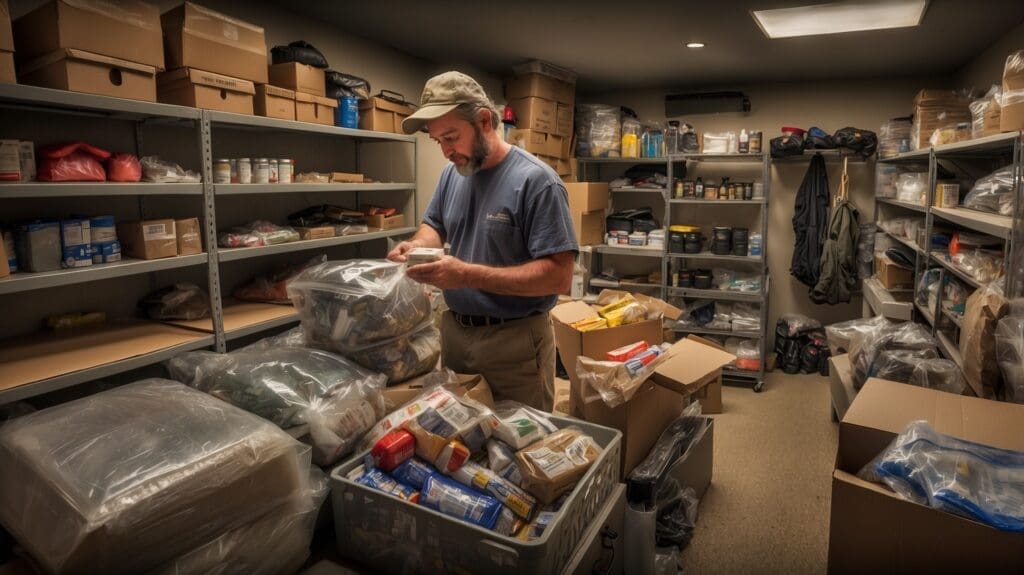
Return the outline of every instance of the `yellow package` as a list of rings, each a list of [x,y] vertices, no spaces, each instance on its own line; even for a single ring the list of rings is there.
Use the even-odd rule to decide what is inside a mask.
[[[607,320],[599,317],[597,318],[590,318],[576,322],[572,326],[577,330],[581,332],[586,332],[609,327]]]
[[[617,327],[621,325],[625,325],[645,320],[647,312],[646,308],[638,302],[634,301],[622,307],[614,310],[605,315],[608,327]]]
[[[607,322],[607,327],[617,327],[623,324],[624,317],[624,313],[622,309],[616,309],[604,314],[604,318]]]
[[[608,315],[614,311],[636,302],[635,298],[631,295],[627,295],[618,300],[599,309],[599,315],[607,318]]]

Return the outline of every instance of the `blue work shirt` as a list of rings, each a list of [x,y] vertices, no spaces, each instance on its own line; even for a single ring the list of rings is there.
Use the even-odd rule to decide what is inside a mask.
[[[424,215],[424,222],[438,232],[443,241],[451,245],[450,254],[466,262],[498,267],[514,266],[559,252],[578,251],[565,188],[557,174],[549,166],[518,147],[513,146],[505,158],[496,166],[467,177],[460,175],[451,163],[444,169],[437,188]],[[456,313],[504,318],[515,318],[549,310],[557,302],[557,294],[535,297],[501,295],[475,289],[443,289],[447,306]]]

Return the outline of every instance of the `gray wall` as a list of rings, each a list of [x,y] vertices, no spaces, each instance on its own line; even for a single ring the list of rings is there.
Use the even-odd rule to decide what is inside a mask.
[[[1001,84],[1004,64],[1007,56],[1014,51],[1024,49],[1024,22],[1000,38],[994,40],[993,44],[969,63],[960,69],[954,76],[956,85],[960,87],[974,88],[984,93],[992,84]]]

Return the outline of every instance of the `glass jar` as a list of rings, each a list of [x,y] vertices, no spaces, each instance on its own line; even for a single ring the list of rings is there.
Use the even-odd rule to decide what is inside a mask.
[[[268,160],[269,176],[269,183],[273,184],[278,183],[278,170],[279,168],[278,161],[275,157]]]
[[[238,159],[230,159],[230,181],[233,185],[239,183],[238,163]]]
[[[679,127],[680,123],[677,121],[668,121],[668,127],[665,132],[665,155],[671,155],[679,153],[679,138],[680,134]]]
[[[279,183],[294,183],[294,165],[293,160],[283,158],[278,160],[278,177]]]
[[[216,184],[228,184],[231,182],[230,159],[216,159],[213,164],[213,182]]]
[[[257,184],[268,184],[270,176],[269,160],[266,158],[258,158],[253,161],[252,179],[252,183]]]
[[[640,126],[639,122],[633,119],[627,119],[622,122],[621,151],[621,157],[626,158],[639,158],[639,142]]]
[[[238,183],[243,184],[248,184],[252,183],[252,164],[250,158],[240,158],[237,160],[238,174]]]

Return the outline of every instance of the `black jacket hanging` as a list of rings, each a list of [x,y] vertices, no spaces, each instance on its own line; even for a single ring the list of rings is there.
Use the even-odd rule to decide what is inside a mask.
[[[824,158],[819,154],[814,155],[796,196],[792,222],[795,235],[795,242],[790,271],[793,276],[809,287],[817,286],[819,277],[819,263],[823,236],[827,221],[830,198],[827,174]]]

